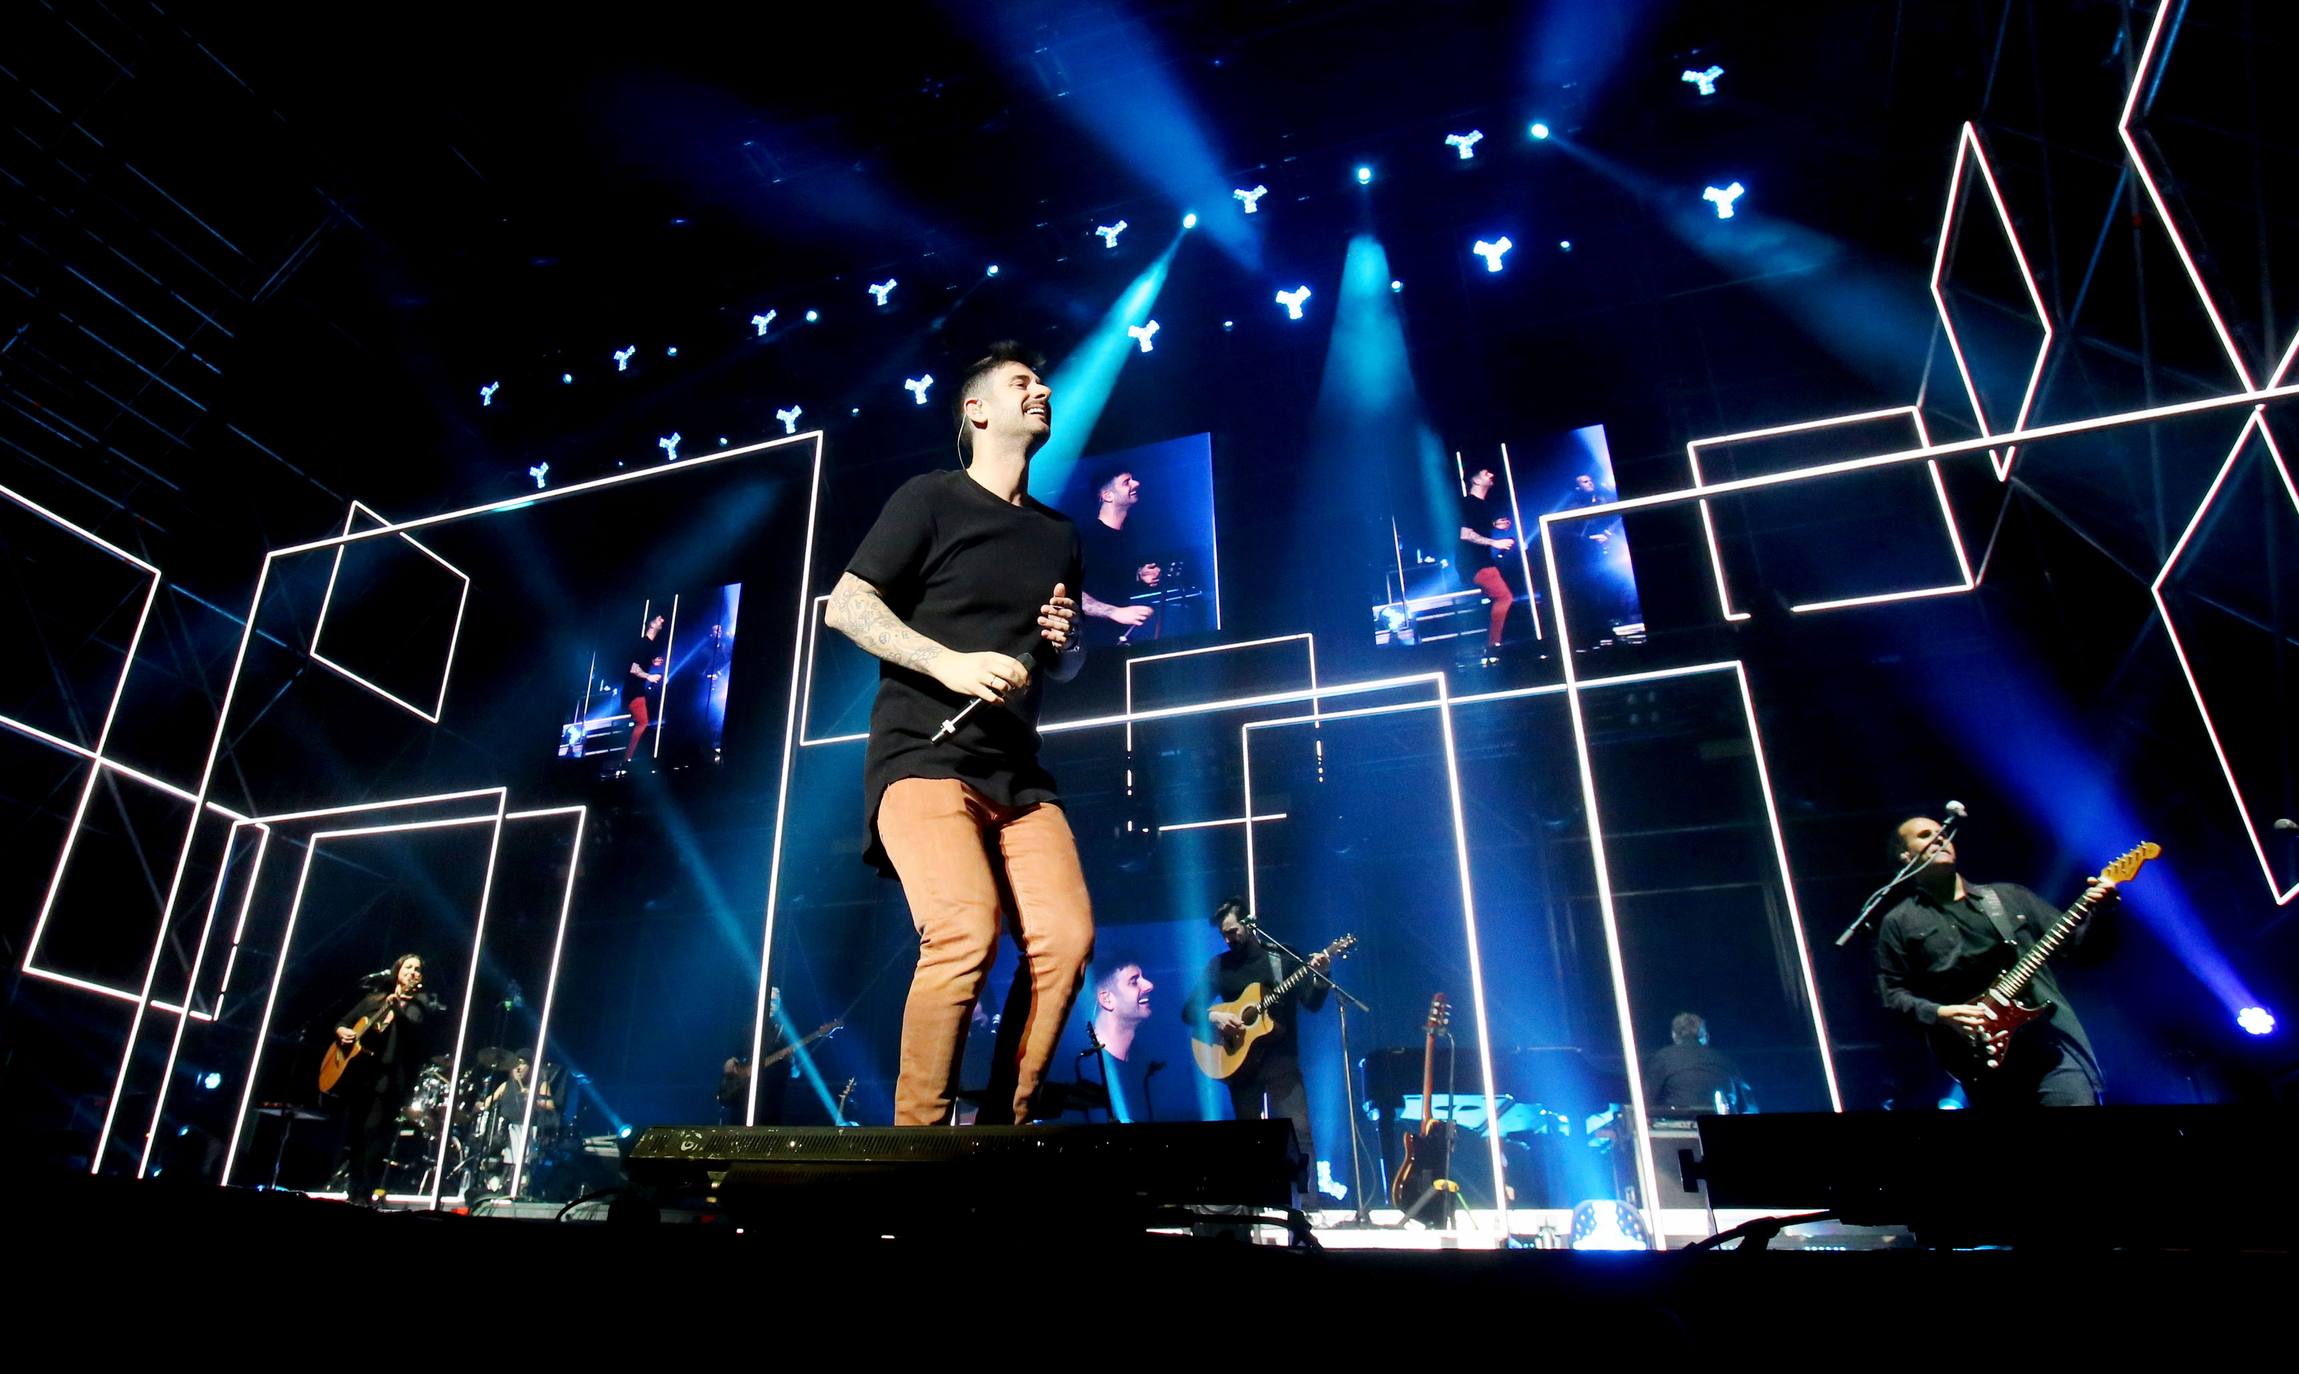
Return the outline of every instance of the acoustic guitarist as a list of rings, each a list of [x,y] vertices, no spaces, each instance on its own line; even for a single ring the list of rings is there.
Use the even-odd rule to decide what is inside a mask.
[[[423,1059],[416,1041],[428,1000],[422,993],[422,958],[407,952],[393,961],[388,982],[367,992],[335,1021],[336,1047],[353,1054],[335,1085],[335,1093],[346,1105],[349,1200],[356,1205],[372,1205],[380,1189],[399,1110],[410,1094],[413,1073]]]
[[[1307,1196],[1309,1162],[1315,1155],[1294,1022],[1297,1015],[1317,1012],[1327,999],[1327,984],[1314,976],[1279,1009],[1279,1024],[1262,1037],[1242,1066],[1224,1080],[1237,1120],[1285,1118],[1291,1122],[1304,1160],[1296,1190]],[[1272,987],[1297,968],[1263,942],[1243,899],[1230,896],[1210,916],[1228,948],[1210,962],[1181,1014],[1196,1038],[1211,1041],[1239,1034],[1244,1029],[1236,1014],[1214,1010],[1214,1003],[1236,1001],[1252,983]],[[1322,951],[1308,961],[1312,973],[1323,973],[1331,961]]]
[[[1978,1038],[1989,1028],[1988,1012],[1974,1001],[2002,969],[2060,920],[2062,914],[2030,890],[2011,884],[1967,884],[1958,869],[1955,842],[1941,839],[1939,823],[1917,816],[1896,827],[1890,847],[1894,865],[1903,865],[1930,849],[1932,858],[1910,881],[1911,893],[1885,914],[1877,931],[1877,988],[1887,1010],[1928,1030],[1943,1026]],[[2102,1079],[2092,1045],[2048,964],[2027,985],[2031,1000],[2055,1004],[2049,1018],[2013,1036],[2001,1068],[1965,1082],[1971,1108],[2095,1105],[2102,1101]],[[2114,899],[2114,880],[2093,879],[2083,898],[2095,908]],[[2086,922],[2069,945],[2089,934],[2095,923]]]

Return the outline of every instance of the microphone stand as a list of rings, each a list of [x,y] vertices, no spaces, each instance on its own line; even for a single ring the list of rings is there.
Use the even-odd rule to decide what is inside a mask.
[[[1867,924],[1888,898],[1904,883],[1930,865],[1933,855],[1954,836],[1964,817],[1951,815],[1934,838],[1889,881],[1869,896],[1855,919],[1834,942],[1839,948],[1847,945]]]
[[[1350,1140],[1351,1190],[1355,1216],[1341,1225],[1353,1229],[1370,1227],[1374,1224],[1364,1182],[1359,1125],[1360,1099],[1355,1071],[1348,1044],[1347,1014],[1350,1004],[1370,1016],[1373,1008],[1333,980],[1329,969],[1311,976],[1342,999],[1338,1011]],[[1259,939],[1303,965],[1310,962],[1256,922],[1252,927]]]

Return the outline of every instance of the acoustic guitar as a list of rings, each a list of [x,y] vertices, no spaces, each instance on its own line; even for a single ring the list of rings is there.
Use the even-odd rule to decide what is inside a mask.
[[[2013,1038],[2026,1025],[2049,1016],[2057,1005],[2049,1001],[2033,1006],[2022,998],[2038,971],[2073,938],[2093,912],[2095,904],[2080,897],[2047,931],[2023,951],[2008,942],[1999,947],[2000,958],[1980,975],[1989,979],[1982,989],[1967,997],[1942,999],[1978,1006],[1990,1020],[1984,1031],[1969,1031],[1943,1022],[1932,1029],[1933,1048],[1942,1066],[1962,1084],[1984,1081],[2006,1063]],[[2147,862],[2161,855],[2160,845],[2145,841],[2101,869],[2100,877],[2120,884],[2132,881]]]
[[[1192,1040],[1192,1052],[1199,1069],[1213,1079],[1227,1079],[1241,1068],[1257,1042],[1277,1028],[1268,1012],[1312,972],[1310,965],[1305,963],[1265,992],[1261,983],[1250,984],[1237,999],[1208,1007],[1208,1013],[1228,1011],[1241,1019],[1241,1028],[1212,1041]],[[1332,960],[1345,959],[1358,941],[1354,934],[1346,934],[1325,947],[1322,953]]]
[[[358,1019],[350,1026],[354,1037],[348,1044],[338,1039],[329,1045],[320,1066],[319,1087],[322,1093],[331,1092],[355,1058],[364,1052],[364,1035],[373,1030],[388,1026],[398,1009],[411,999],[392,993],[375,1013]]]

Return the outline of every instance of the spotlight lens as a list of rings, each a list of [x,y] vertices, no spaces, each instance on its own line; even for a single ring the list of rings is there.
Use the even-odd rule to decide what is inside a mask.
[[[1198,217],[1193,211],[1185,214],[1182,220],[1182,225],[1184,229],[1194,229],[1198,222]]]
[[[1234,327],[1234,320],[1224,320],[1221,327],[1226,331],[1231,331]]]
[[[2277,1025],[2276,1017],[2264,1007],[2252,1006],[2240,1010],[2236,1017],[2239,1027],[2253,1036],[2264,1036],[2272,1033]]]
[[[633,1133],[633,1128],[627,1124],[619,1128],[618,1133],[618,1138],[628,1138]]]
[[[1360,165],[1356,170],[1356,179],[1360,185],[1369,184],[1373,177],[1373,170],[1368,166]]]
[[[1558,244],[1559,251],[1568,252],[1573,251],[1573,243],[1569,240],[1560,240]]]
[[[1544,122],[1534,122],[1529,129],[1530,136],[1536,140],[1546,140],[1550,135],[1550,127]]]
[[[1393,279],[1388,286],[1392,292],[1401,292],[1404,285],[1401,279]]]
[[[999,275],[999,264],[989,264],[986,270],[986,275],[993,277]]]
[[[220,1087],[222,1080],[221,1073],[211,1071],[202,1076],[200,1082],[203,1089],[213,1091]]]
[[[811,323],[817,322],[819,318],[818,311],[810,309],[805,312],[804,318],[806,322]]]

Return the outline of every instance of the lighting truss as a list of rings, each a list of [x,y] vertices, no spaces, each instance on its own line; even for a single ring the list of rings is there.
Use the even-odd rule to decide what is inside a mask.
[[[1473,159],[1475,146],[1484,136],[1480,130],[1473,129],[1465,134],[1450,134],[1446,136],[1445,143],[1456,150],[1460,161],[1469,161]]]
[[[777,318],[778,312],[773,309],[769,309],[762,313],[753,315],[750,319],[755,331],[754,337],[764,337],[773,321]]]
[[[1141,354],[1153,351],[1153,339],[1160,327],[1156,320],[1152,319],[1141,326],[1128,326],[1126,332],[1138,343]]]
[[[1789,606],[1791,613],[1808,613],[1902,600],[1954,594],[1973,590],[1977,585],[1937,461],[1927,461],[1927,469],[1960,574],[1959,582],[1885,593],[1796,604]],[[1904,414],[1913,425],[1919,447],[1929,446],[1930,438],[1918,406],[1903,406],[1856,414],[1806,421],[1695,440],[1687,444],[1686,452],[1693,483],[1697,488],[1705,482],[1699,450],[1843,425],[1868,423]],[[1720,612],[1726,621],[1749,620],[1750,612],[1734,609],[1710,504],[1702,499],[1699,509],[1717,591]]]
[[[678,456],[677,449],[684,437],[676,431],[671,435],[658,438],[657,446],[664,451],[666,461],[675,462]]]
[[[491,407],[492,398],[500,388],[501,384],[499,380],[485,385],[479,389],[483,408]]]
[[[440,720],[471,584],[469,577],[415,539],[402,535],[401,540],[459,579],[463,583],[438,692],[429,710],[406,700],[327,657],[319,649],[343,562],[344,548],[337,546],[322,604],[313,628],[308,655],[313,661],[435,726]],[[354,500],[347,511],[343,535],[349,536],[358,513],[362,511],[387,528],[392,523],[365,503]]]
[[[2178,562],[2197,533],[2244,452],[2246,441],[2256,431],[2295,514],[2299,514],[2299,490],[2261,409],[2255,409],[2245,423],[2202,500],[2149,587],[2219,767],[2269,891],[2278,905],[2288,905],[2299,893],[2299,882],[2282,885],[2267,854],[2267,842],[2253,807],[2242,791],[2163,591]]]
[[[1735,214],[1734,204],[1746,191],[1741,182],[1735,181],[1722,188],[1711,186],[1704,189],[1702,198],[1714,206],[1716,217],[1721,220],[1733,218]]]
[[[1268,188],[1264,185],[1258,185],[1252,189],[1233,189],[1232,197],[1242,203],[1244,213],[1249,215],[1257,213],[1259,200],[1268,193]]]
[[[1290,291],[1282,290],[1275,293],[1275,301],[1286,308],[1289,320],[1297,320],[1303,318],[1303,305],[1312,293],[1308,285],[1302,285]]]
[[[775,413],[775,417],[783,424],[786,435],[795,434],[797,421],[803,413],[803,408],[793,403],[791,406],[779,409]]]
[[[1950,313],[1944,291],[1944,281],[1967,157],[1976,167],[2014,257],[2043,335],[2012,429],[2022,429],[2028,420],[2055,333],[2010,215],[1974,125],[1967,121],[1961,129],[1929,286],[1939,318],[1975,419],[1984,435],[1992,430]],[[2007,445],[2000,456],[1991,451],[1990,456],[1999,480],[2007,479],[2017,451]]]
[[[897,279],[891,277],[882,283],[869,284],[866,289],[872,295],[877,306],[882,307],[886,304],[891,293],[898,284]]]
[[[617,373],[626,372],[628,363],[638,350],[636,344],[620,349],[614,350],[612,355],[616,364]]]
[[[1119,237],[1129,226],[1126,220],[1120,219],[1116,224],[1097,227],[1093,232],[1103,240],[1106,249],[1115,249]]]
[[[912,394],[916,405],[927,405],[927,392],[935,380],[929,372],[916,378],[906,379],[903,384],[904,388]]]
[[[1505,235],[1494,241],[1477,240],[1472,246],[1473,255],[1483,258],[1488,273],[1500,273],[1503,269],[1502,257],[1514,246],[1510,238]]]
[[[1711,65],[1707,69],[1699,71],[1687,69],[1680,74],[1680,81],[1695,86],[1700,97],[1712,97],[1717,91],[1717,82],[1725,73],[1725,69],[1718,65]]]

